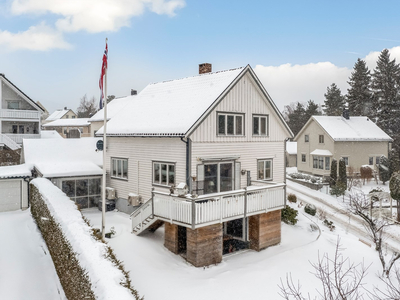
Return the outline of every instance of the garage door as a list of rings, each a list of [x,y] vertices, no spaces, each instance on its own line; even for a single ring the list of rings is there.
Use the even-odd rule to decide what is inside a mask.
[[[5,181],[0,181],[0,212],[11,211],[13,210],[17,210],[21,208],[21,181],[19,180],[3,180]]]

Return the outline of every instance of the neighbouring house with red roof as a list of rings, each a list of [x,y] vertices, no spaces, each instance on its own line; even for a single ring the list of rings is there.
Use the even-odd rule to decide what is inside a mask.
[[[312,116],[296,136],[294,140],[297,142],[297,165],[298,171],[322,176],[330,176],[330,171],[332,159],[336,159],[338,161],[343,158],[348,169],[351,168],[356,172],[364,165],[369,165],[373,167],[379,164],[379,158],[383,155],[387,157],[392,139],[372,121],[367,117],[362,116],[354,117],[344,114],[344,116]]]
[[[137,236],[147,230],[155,230],[160,224],[165,223],[165,247],[174,253],[183,255],[187,261],[195,266],[205,266],[221,262],[223,254],[249,248],[257,251],[279,243],[281,239],[281,210],[285,204],[285,143],[293,135],[276,106],[250,66],[219,72],[211,72],[211,64],[201,64],[198,76],[150,84],[136,96],[132,97],[127,105],[107,122],[106,162],[107,186],[111,188],[110,198],[116,197],[117,206],[122,210],[131,208],[132,230]],[[102,128],[97,131],[98,137],[104,134]]]

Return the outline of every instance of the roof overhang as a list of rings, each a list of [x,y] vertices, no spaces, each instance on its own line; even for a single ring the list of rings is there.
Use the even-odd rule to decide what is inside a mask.
[[[316,149],[310,153],[311,155],[320,156],[330,156],[334,155],[328,150],[324,149]]]

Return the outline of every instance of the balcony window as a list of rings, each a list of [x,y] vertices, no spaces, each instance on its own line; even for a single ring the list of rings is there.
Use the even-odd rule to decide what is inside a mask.
[[[268,180],[272,179],[272,159],[268,159],[264,160],[258,160],[257,171],[257,179],[260,180]]]
[[[174,185],[175,183],[175,164],[173,163],[153,162],[153,184],[168,186]]]
[[[205,194],[221,192],[229,191],[233,190],[233,162],[221,162],[219,163],[210,163],[204,165],[204,192]]]
[[[20,107],[20,102],[18,101],[8,101],[7,104],[7,108],[10,109],[19,109]]]

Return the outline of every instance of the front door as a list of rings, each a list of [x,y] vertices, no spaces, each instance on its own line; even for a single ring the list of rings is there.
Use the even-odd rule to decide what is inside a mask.
[[[221,192],[229,191],[233,190],[233,184],[234,180],[233,175],[233,162],[221,162],[219,163],[213,163],[205,164],[204,169],[204,192],[205,194]]]

